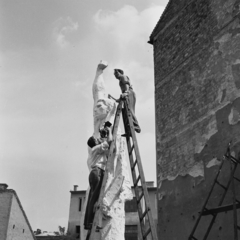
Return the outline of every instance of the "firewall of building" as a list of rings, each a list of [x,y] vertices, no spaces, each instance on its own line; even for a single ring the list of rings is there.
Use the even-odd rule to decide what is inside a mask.
[[[11,240],[15,239],[20,240],[36,240],[26,214],[18,197],[16,192],[12,189],[7,189],[9,185],[5,184],[0,184],[0,240]]]
[[[158,235],[162,239],[187,239],[190,233],[212,184],[219,167],[220,160],[225,152],[230,141],[232,146],[231,153],[239,158],[240,142],[240,0],[170,0],[165,10],[150,37],[150,41],[154,49],[156,132],[157,168],[158,228]],[[218,215],[210,234],[209,239],[233,239],[233,223],[232,210]],[[205,216],[205,221],[201,222],[196,233],[200,240],[208,227],[209,218]],[[215,206],[223,192],[221,188],[216,188],[213,193],[213,199],[209,205]],[[222,171],[220,180],[226,183],[229,175],[229,163]],[[232,203],[231,194],[226,196],[226,203]],[[239,184],[236,198],[240,199]]]

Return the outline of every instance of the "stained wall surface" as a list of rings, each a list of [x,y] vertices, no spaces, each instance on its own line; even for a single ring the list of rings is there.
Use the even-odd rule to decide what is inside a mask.
[[[229,142],[231,141],[231,153],[238,158],[240,147],[240,5],[240,0],[171,0],[151,36],[149,41],[153,44],[154,50],[156,129],[157,175],[158,187],[157,191],[158,205],[158,233],[161,239],[187,239],[190,233],[216,174],[223,155],[226,151]],[[208,239],[233,239],[233,212],[219,214]],[[196,237],[201,239],[206,230],[210,217],[204,217],[197,230]],[[210,208],[217,205],[224,191],[219,187],[214,190],[212,200],[209,205]],[[227,160],[220,177],[221,182],[227,184],[230,166]],[[228,194],[224,203],[231,203],[232,197]],[[240,175],[239,168],[236,174]],[[236,189],[240,189],[239,184]]]

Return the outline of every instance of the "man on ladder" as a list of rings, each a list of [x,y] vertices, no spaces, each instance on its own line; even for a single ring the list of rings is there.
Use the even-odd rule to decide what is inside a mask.
[[[96,210],[96,204],[98,200],[99,196],[105,169],[107,158],[109,146],[112,141],[112,137],[111,124],[110,122],[106,122],[103,128],[99,130],[101,138],[96,138],[93,136],[89,138],[87,143],[91,150],[91,158],[88,159],[88,165],[91,170],[89,177],[90,192],[89,194],[84,221],[84,228],[89,231],[86,240],[88,240],[89,236],[91,230],[94,217],[94,214]]]
[[[119,82],[119,85],[121,89],[122,93],[121,97],[123,98],[127,97],[128,98],[129,108],[131,112],[133,122],[135,131],[138,133],[142,132],[135,114],[136,95],[135,93],[132,86],[129,78],[127,77],[129,76],[124,75],[124,71],[120,69],[114,69],[114,74],[117,80],[118,78]],[[121,100],[119,99],[115,101],[119,102]],[[131,132],[127,131],[129,132],[125,134],[129,134]],[[125,136],[124,134],[123,136]]]

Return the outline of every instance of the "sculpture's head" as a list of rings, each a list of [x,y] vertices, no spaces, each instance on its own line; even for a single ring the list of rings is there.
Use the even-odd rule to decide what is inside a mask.
[[[114,69],[114,74],[117,79],[119,79],[124,73],[124,71],[120,69]]]
[[[106,118],[109,112],[113,109],[114,105],[114,102],[111,100],[107,98],[102,98],[97,101],[95,106],[94,107],[94,117],[97,119],[102,120]]]

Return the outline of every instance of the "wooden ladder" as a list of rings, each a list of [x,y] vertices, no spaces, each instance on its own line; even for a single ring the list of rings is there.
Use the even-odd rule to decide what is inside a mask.
[[[240,164],[240,160],[235,158],[236,157],[231,156],[230,151],[230,143],[227,150],[227,151],[223,158],[216,176],[212,185],[209,193],[206,199],[200,212],[197,220],[188,239],[191,240],[198,240],[194,235],[195,232],[197,228],[202,217],[205,216],[211,215],[212,217],[205,234],[203,240],[206,240],[214,223],[218,213],[225,212],[233,210],[234,229],[234,240],[238,240],[238,230],[240,230],[240,226],[237,225],[237,209],[240,208],[240,201],[236,199],[235,185],[235,181],[236,181],[240,182],[240,179],[236,177],[236,170],[239,164]],[[207,208],[207,205],[212,193],[215,186],[219,186],[223,191],[223,193],[216,207],[211,209]],[[219,177],[225,160],[229,160],[231,170],[230,171],[230,175],[227,184],[224,184],[219,181]],[[223,205],[223,202],[230,186],[231,184],[233,204],[228,205]]]
[[[135,194],[140,224],[142,237],[143,240],[147,239],[148,235],[150,234],[153,240],[157,240],[157,234],[155,224],[152,215],[152,211],[150,205],[150,201],[148,192],[145,180],[143,168],[140,154],[136,136],[131,112],[129,106],[127,97],[126,99],[123,99],[124,106],[122,110],[124,127],[125,129],[128,152],[130,163],[131,170],[133,181],[133,186]]]

